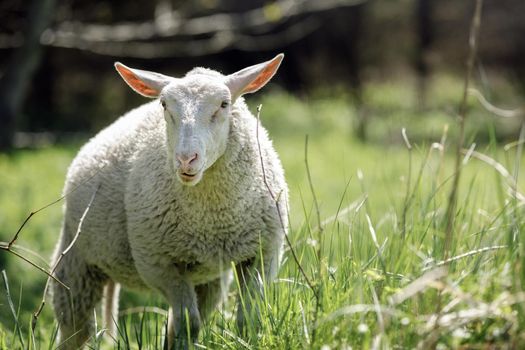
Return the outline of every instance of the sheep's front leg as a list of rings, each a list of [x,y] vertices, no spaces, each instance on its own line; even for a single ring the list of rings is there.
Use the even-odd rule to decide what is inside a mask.
[[[170,306],[168,318],[168,330],[167,339],[168,349],[186,349],[189,347],[188,340],[191,342],[195,341],[198,336],[201,322],[197,302],[197,298],[194,285],[181,275],[175,264],[166,266],[145,264],[136,264],[139,272],[146,283],[163,294]],[[188,322],[189,324],[189,335],[188,332]]]
[[[273,281],[277,274],[279,265],[280,255],[280,247],[277,243],[272,249],[264,250],[262,258],[260,254],[255,258],[236,265],[236,272],[241,288],[238,298],[237,307],[237,325],[241,333],[245,332],[248,321],[255,321],[252,325],[256,330],[259,326],[260,320],[260,311],[257,304],[254,305],[254,301],[258,298],[264,298],[264,282],[268,285]]]
[[[167,337],[168,349],[184,349],[188,348],[188,342],[194,342],[197,338],[200,330],[201,320],[197,304],[197,297],[194,285],[188,281],[184,280],[180,280],[171,290],[166,296],[170,306],[168,317],[168,333]]]

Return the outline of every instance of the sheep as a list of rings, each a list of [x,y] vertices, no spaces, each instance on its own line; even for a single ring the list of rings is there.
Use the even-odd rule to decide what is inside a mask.
[[[64,191],[68,194],[64,206],[64,220],[53,260],[57,261],[65,248],[74,243],[56,269],[56,277],[70,287],[70,292],[55,282],[52,287],[54,312],[59,324],[59,337],[66,349],[80,348],[93,333],[93,310],[104,295],[106,326],[111,330],[117,316],[120,285],[137,289],[149,289],[159,292],[169,304],[167,341],[170,348],[174,346],[188,347],[186,340],[189,335],[195,341],[202,323],[222,300],[224,287],[230,283],[233,264],[241,282],[241,294],[261,291],[260,275],[270,282],[277,274],[282,251],[283,238],[287,233],[288,190],[281,163],[265,130],[247,108],[242,95],[255,92],[264,86],[275,74],[284,56],[280,54],[270,60],[227,75],[205,68],[195,68],[179,79],[153,72],[130,68],[117,61],[115,68],[126,83],[136,92],[154,100],[130,111],[93,137],[79,152],[68,169]],[[242,331],[248,313],[259,315],[259,311],[246,300],[242,307],[238,296],[237,307],[237,325]],[[77,233],[80,219],[85,212],[81,233]],[[186,334],[186,314],[190,325],[190,334]]]

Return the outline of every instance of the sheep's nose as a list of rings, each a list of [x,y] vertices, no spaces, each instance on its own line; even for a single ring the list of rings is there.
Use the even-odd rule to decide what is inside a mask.
[[[190,166],[192,162],[193,162],[198,159],[198,154],[196,153],[192,153],[194,154],[177,154],[176,156],[181,165],[181,167],[186,168]]]

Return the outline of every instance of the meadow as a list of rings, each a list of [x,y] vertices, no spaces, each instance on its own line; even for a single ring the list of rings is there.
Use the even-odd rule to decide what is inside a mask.
[[[290,233],[278,279],[257,300],[262,320],[258,328],[253,324],[243,336],[235,327],[234,304],[237,283],[233,283],[229,297],[204,328],[195,349],[287,349],[492,348],[521,348],[525,342],[525,259],[525,205],[519,194],[525,191],[523,143],[517,142],[521,120],[502,121],[487,111],[470,97],[465,148],[470,149],[463,158],[452,237],[446,237],[446,212],[452,179],[457,133],[456,111],[462,92],[462,80],[444,75],[434,79],[429,89],[429,100],[424,109],[416,108],[415,94],[410,81],[369,84],[363,94],[370,122],[368,142],[358,141],[352,131],[359,113],[344,90],[337,93],[322,91],[301,99],[279,90],[247,98],[252,110],[262,103],[261,121],[268,129],[283,163],[290,190]],[[20,150],[0,155],[0,241],[8,242],[30,212],[59,198],[66,170],[82,141],[32,150]],[[56,325],[48,304],[31,332],[32,313],[40,306],[46,275],[6,251],[0,251],[0,270],[4,270],[0,292],[0,349],[55,349]],[[156,294],[125,291],[122,296],[118,339],[104,339],[101,325],[89,345],[92,349],[161,349],[166,305]],[[20,234],[15,250],[46,268],[59,232],[61,217],[61,203],[57,203],[32,217]],[[494,101],[510,105],[522,102],[510,85],[501,83],[482,89]]]

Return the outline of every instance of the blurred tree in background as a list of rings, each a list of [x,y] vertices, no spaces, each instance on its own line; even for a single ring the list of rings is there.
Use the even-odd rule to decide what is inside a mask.
[[[362,139],[366,138],[369,112],[363,99],[363,85],[370,81],[387,79],[401,75],[412,75],[417,77],[414,87],[418,109],[424,109],[429,98],[426,94],[426,83],[434,71],[461,71],[464,67],[468,23],[473,7],[473,1],[440,0],[286,0],[264,1],[205,0],[193,1],[159,0],[114,1],[70,0],[36,0],[25,2],[5,0],[0,3],[0,147],[9,149],[13,144],[15,131],[48,132],[58,136],[73,132],[92,132],[106,125],[133,104],[138,104],[140,98],[129,93],[114,73],[112,65],[115,60],[121,60],[130,65],[179,76],[195,66],[207,66],[229,72],[265,59],[279,52],[286,52],[285,66],[275,83],[303,97],[321,89],[327,91],[343,88],[359,112],[355,133]],[[493,70],[505,74],[525,91],[525,3],[521,0],[487,0],[480,40],[480,70]]]
[[[34,1],[28,10],[27,21],[24,25],[23,32],[23,39],[19,46],[12,54],[6,65],[4,72],[0,80],[0,123],[2,127],[0,129],[0,149],[7,149],[11,147],[14,140],[15,124],[16,119],[20,112],[22,104],[26,97],[29,84],[32,80],[34,73],[40,62],[42,49],[40,43],[40,37],[49,24],[55,4],[55,0],[44,0],[40,1]],[[13,36],[20,36],[20,32],[17,31]]]

